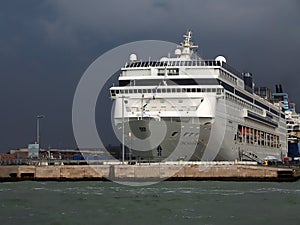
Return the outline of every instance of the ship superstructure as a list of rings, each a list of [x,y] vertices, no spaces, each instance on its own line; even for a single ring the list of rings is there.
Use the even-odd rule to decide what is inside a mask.
[[[296,111],[296,107],[295,103],[289,102],[289,98],[287,93],[283,92],[282,86],[279,84],[280,85],[276,85],[276,92],[272,94],[272,98],[275,103],[279,103],[282,105],[286,115],[287,130],[288,146],[288,154],[287,156],[293,159],[295,158],[299,158],[300,154],[300,116]]]
[[[212,60],[204,60],[192,51],[198,47],[191,42],[191,34],[189,30],[184,36],[184,40],[175,51],[174,57],[164,57],[156,61],[140,61],[135,54],[130,55],[130,62],[123,67],[119,79],[119,86],[110,87],[111,98],[115,101],[114,122],[118,130],[123,129],[124,139],[133,156],[151,160],[253,160],[261,162],[267,157],[281,160],[287,153],[287,137],[285,113],[280,105],[271,103],[269,99],[254,93],[254,86],[251,73],[242,73],[227,64],[225,57],[219,56]]]
[[[287,114],[287,122],[288,142],[288,157],[291,157],[292,159],[300,157],[300,115],[296,112],[294,103],[290,103],[289,111],[285,114]]]

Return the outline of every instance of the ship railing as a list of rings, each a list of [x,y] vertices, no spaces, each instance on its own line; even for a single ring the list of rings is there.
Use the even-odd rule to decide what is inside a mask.
[[[222,64],[227,64],[225,63],[220,61],[210,60],[189,60],[185,61],[181,60],[170,60],[166,61],[136,61],[128,63],[125,66],[125,68],[145,67],[157,67],[176,66],[189,66],[187,67],[195,66],[199,67],[200,66],[222,66]],[[231,67],[228,68],[231,69]]]

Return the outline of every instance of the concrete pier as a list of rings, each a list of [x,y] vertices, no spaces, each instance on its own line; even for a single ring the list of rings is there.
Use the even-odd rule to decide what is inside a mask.
[[[129,181],[165,180],[218,180],[251,181],[292,181],[297,180],[300,176],[300,170],[289,168],[266,167],[254,165],[244,165],[232,164],[224,165],[220,164],[208,165],[194,165],[190,164],[184,165],[178,165],[156,164],[154,165],[144,164],[142,165],[64,165],[30,166],[23,165],[7,166],[0,166],[0,181],[33,180],[106,180]]]

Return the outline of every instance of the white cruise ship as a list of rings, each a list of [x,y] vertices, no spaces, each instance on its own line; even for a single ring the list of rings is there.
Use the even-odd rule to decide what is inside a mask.
[[[129,56],[130,61],[122,68],[119,78],[119,86],[110,87],[111,98],[115,101],[114,116],[115,129],[121,133],[123,141],[129,150],[131,157],[147,160],[173,161],[184,160],[220,161],[227,160],[253,160],[260,162],[267,158],[280,160],[287,155],[287,135],[285,114],[281,106],[259,96],[254,93],[254,86],[251,73],[240,73],[228,64],[223,56],[219,56],[212,60],[203,60],[192,50],[197,48],[191,41],[191,34],[189,30],[184,36],[184,40],[175,51],[174,56],[163,57],[157,61],[140,61],[134,53]]]
[[[295,103],[289,103],[289,110],[286,111],[287,124],[288,142],[288,156],[292,158],[299,158],[300,154],[300,116],[296,111]]]

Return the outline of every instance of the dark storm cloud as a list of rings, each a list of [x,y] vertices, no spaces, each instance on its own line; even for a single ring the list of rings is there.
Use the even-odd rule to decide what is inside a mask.
[[[160,39],[177,42],[181,39],[181,33],[190,27],[194,32],[194,39],[199,45],[202,54],[211,58],[221,53],[227,56],[231,62],[242,70],[252,70],[256,76],[256,80],[263,85],[272,82],[283,82],[285,86],[295,85],[296,74],[294,70],[300,48],[298,22],[300,20],[299,5],[297,1],[203,1],[161,1],[157,0],[135,1],[111,1],[104,3],[100,1],[89,1],[85,5],[78,0],[74,0],[71,5],[69,1],[52,1],[53,7],[59,9],[57,20],[53,21],[51,32],[58,33],[55,28],[65,30],[73,35],[84,27],[87,31],[99,36],[99,42],[122,43],[142,39]],[[288,75],[291,79],[285,80]],[[74,35],[75,39],[79,36]]]
[[[0,13],[0,73],[1,81],[0,85],[1,121],[0,144],[5,151],[10,148],[24,146],[35,138],[35,115],[42,112],[47,116],[42,122],[43,142],[58,147],[73,147],[75,143],[72,135],[71,112],[73,95],[77,84],[81,76],[90,63],[107,50],[128,42],[147,39],[165,40],[178,43],[182,38],[182,34],[188,29],[192,29],[194,43],[199,44],[199,52],[206,58],[213,58],[219,54],[225,55],[229,63],[241,70],[253,72],[256,84],[273,87],[277,83],[282,83],[285,90],[289,92],[291,99],[300,106],[300,94],[299,87],[300,75],[297,69],[300,47],[300,31],[299,27],[300,15],[299,3],[295,0],[283,1],[266,0],[242,1],[225,0],[219,1],[205,1],[193,0],[187,1],[145,0],[107,1],[91,0],[87,1],[75,0],[50,0],[46,1],[29,0],[25,1],[7,1],[1,4]]]

